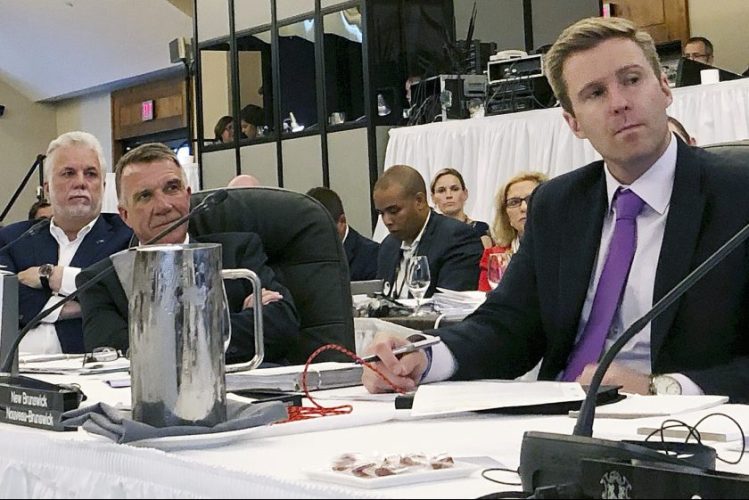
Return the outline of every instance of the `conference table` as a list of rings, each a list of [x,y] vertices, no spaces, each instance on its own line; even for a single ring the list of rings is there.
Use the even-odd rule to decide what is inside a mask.
[[[468,459],[500,467],[517,468],[523,432],[530,430],[571,433],[575,421],[567,416],[517,416],[468,412],[429,418],[412,418],[409,410],[395,410],[392,401],[352,401],[354,411],[351,415],[322,417],[313,421],[280,424],[261,428],[230,439],[180,439],[153,448],[114,444],[81,431],[58,433],[0,424],[0,497],[94,497],[273,498],[472,498],[498,491],[517,490],[521,488],[496,484],[480,477],[480,469],[463,478],[419,483],[379,489],[362,489],[310,479],[306,471],[326,469],[335,456],[348,452],[396,454],[421,452],[428,454],[446,453],[457,459]],[[129,389],[112,389],[104,381],[105,375],[78,377],[47,375],[44,379],[55,382],[77,382],[89,397],[85,404],[101,401],[111,404],[129,404]],[[643,439],[636,434],[637,420],[599,420],[595,422],[594,436],[615,439]],[[720,470],[749,474],[749,460],[737,466],[719,465]],[[726,445],[712,443],[723,457],[734,460],[739,453],[726,450]],[[496,473],[492,476],[507,482],[520,481],[513,473]]]

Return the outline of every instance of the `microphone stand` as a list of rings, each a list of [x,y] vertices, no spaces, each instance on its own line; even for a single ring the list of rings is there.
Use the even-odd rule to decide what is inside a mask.
[[[36,169],[38,167],[40,171],[40,185],[43,185],[43,170],[42,168],[43,160],[47,157],[40,153],[28,171],[8,203],[0,215],[0,222],[4,221],[8,213],[11,209],[26,186],[26,185]]]
[[[603,356],[594,374],[585,399],[581,407],[572,436],[532,431],[526,432],[523,438],[519,469],[524,491],[534,491],[537,487],[570,486],[578,487],[582,476],[581,463],[582,459],[635,459],[677,466],[677,470],[714,469],[716,453],[714,449],[700,444],[676,443],[666,443],[671,450],[678,447],[680,454],[693,456],[684,459],[661,453],[657,443],[606,440],[592,438],[597,393],[606,372],[617,355],[626,344],[649,323],[681,297],[729,254],[749,238],[749,224],[747,224],[663,297],[644,315],[631,325]],[[568,490],[573,497],[580,496],[580,490]]]

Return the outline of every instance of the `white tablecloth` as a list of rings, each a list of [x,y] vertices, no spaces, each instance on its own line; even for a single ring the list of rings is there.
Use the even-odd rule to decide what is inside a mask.
[[[493,217],[493,199],[498,188],[508,179],[520,171],[539,170],[552,177],[569,171],[600,158],[588,141],[576,138],[564,121],[560,107],[519,113],[401,128],[391,130],[385,158],[385,168],[397,164],[405,164],[416,168],[423,176],[428,186],[434,173],[445,167],[457,168],[463,175],[470,192],[465,211],[473,218],[491,224]],[[669,110],[670,114],[680,120],[701,145],[749,138],[749,78],[715,84],[673,89],[674,101]],[[380,221],[375,232],[375,239],[379,241],[387,234]]]
[[[240,440],[219,447],[189,449],[170,452],[113,444],[95,439],[83,432],[56,433],[0,424],[0,497],[44,497],[129,498],[162,497],[198,498],[202,497],[295,498],[473,498],[496,491],[514,489],[487,482],[477,471],[468,478],[400,486],[368,491],[310,480],[304,471],[326,467],[333,457],[346,452],[383,453],[446,452],[455,457],[489,457],[508,467],[517,468],[523,433],[528,430],[571,433],[575,421],[567,417],[511,416],[467,413],[449,417],[414,420],[396,414],[391,403],[354,402],[355,413],[363,417],[392,412],[392,421],[362,426]],[[128,389],[109,389],[101,380],[79,378],[82,388],[90,398],[85,404],[100,400],[113,404],[130,400]],[[636,439],[637,421],[597,420],[595,426],[596,437]],[[738,466],[719,465],[720,470],[749,473],[749,462]],[[719,452],[726,458],[735,459],[738,453],[725,451],[725,445],[718,445]],[[319,421],[321,427],[333,425],[333,416]],[[502,480],[517,480],[510,474],[501,474]],[[66,378],[52,377],[49,381],[62,381]]]

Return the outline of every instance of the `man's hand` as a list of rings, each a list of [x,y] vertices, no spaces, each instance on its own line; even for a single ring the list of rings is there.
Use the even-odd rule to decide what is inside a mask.
[[[374,363],[386,377],[395,385],[406,391],[414,391],[427,367],[427,355],[421,350],[408,354],[399,359],[392,353],[393,349],[411,343],[407,340],[385,332],[380,332],[375,337],[372,343],[366,350],[365,354],[376,354],[381,361]],[[392,388],[375,372],[365,367],[362,378],[362,382],[369,392],[373,393],[392,392]]]
[[[33,266],[19,273],[18,276],[19,283],[31,288],[38,289],[42,289],[39,272],[40,266]],[[56,293],[60,290],[62,285],[63,271],[63,266],[54,266],[52,275],[49,280],[51,290]]]
[[[603,378],[602,385],[609,385],[622,386],[622,392],[645,395],[649,394],[650,386],[650,379],[649,375],[638,372],[617,363],[612,363]],[[589,385],[598,366],[596,363],[587,365],[582,374],[578,377],[576,381],[583,385]]]
[[[39,274],[39,266],[35,266],[27,269],[19,273],[18,274],[18,280],[21,284],[31,288],[37,289],[41,289],[42,287]]]
[[[262,288],[261,293],[261,300],[263,307],[273,302],[279,301],[283,299],[283,295],[275,291]],[[244,301],[243,305],[243,309],[252,309],[254,306],[254,293],[248,296]]]

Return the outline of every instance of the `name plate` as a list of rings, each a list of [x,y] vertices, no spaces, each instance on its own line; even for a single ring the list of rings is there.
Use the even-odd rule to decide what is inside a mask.
[[[74,430],[64,428],[61,423],[61,417],[64,412],[78,408],[80,403],[85,397],[81,391],[75,387],[61,386],[26,377],[5,377],[0,378],[0,422],[57,431]]]

